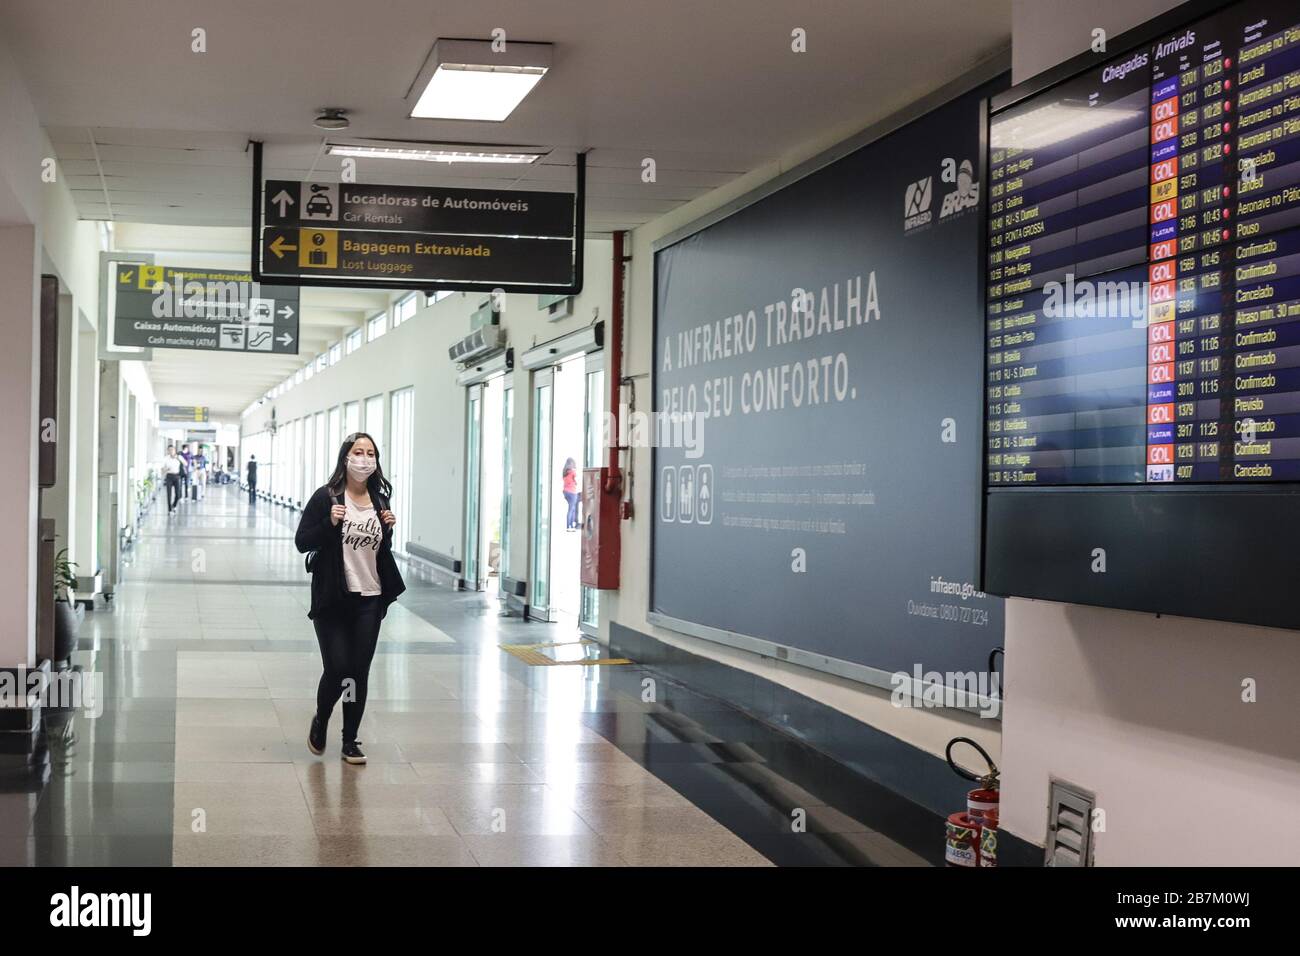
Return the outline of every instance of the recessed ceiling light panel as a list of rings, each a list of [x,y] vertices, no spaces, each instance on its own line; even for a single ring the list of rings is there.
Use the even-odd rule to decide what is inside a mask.
[[[451,119],[498,122],[505,120],[550,69],[552,44],[508,42],[498,52],[489,41],[438,39],[407,96],[412,118]]]

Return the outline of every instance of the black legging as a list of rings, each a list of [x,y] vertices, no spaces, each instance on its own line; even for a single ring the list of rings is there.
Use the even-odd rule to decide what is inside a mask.
[[[368,676],[380,629],[380,596],[365,596],[350,592],[341,602],[318,615],[313,621],[325,669],[318,685],[317,715],[327,721],[344,690],[344,682],[349,679],[355,682],[354,693],[348,694],[355,700],[344,700],[342,740],[346,743],[355,740],[364,711],[368,686]]]

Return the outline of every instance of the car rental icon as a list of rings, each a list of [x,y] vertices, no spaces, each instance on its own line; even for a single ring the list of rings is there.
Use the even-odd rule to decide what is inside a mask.
[[[333,209],[332,203],[328,194],[322,193],[329,188],[328,184],[312,184],[310,188],[314,194],[308,199],[305,210],[308,215],[328,217],[332,215]]]

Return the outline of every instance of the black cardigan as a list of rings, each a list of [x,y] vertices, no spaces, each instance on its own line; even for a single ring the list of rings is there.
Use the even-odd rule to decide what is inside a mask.
[[[335,525],[330,516],[334,498],[328,486],[321,486],[312,496],[304,508],[294,542],[299,552],[316,552],[312,565],[311,606],[308,617],[313,619],[345,596],[348,591],[343,569],[342,542],[342,523]],[[392,553],[392,529],[384,524],[377,560],[377,567],[381,588],[380,615],[382,620],[391,604],[406,589]],[[372,498],[377,510],[388,510],[388,504],[372,492]]]

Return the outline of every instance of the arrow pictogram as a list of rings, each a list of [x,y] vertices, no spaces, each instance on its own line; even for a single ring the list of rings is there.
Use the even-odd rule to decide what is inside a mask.
[[[294,245],[287,244],[283,236],[277,236],[274,241],[270,244],[269,249],[279,258],[284,258],[284,253],[288,251],[296,251],[298,247]]]
[[[292,335],[286,331],[276,340],[286,347],[292,343],[293,339]]]
[[[286,190],[283,189],[272,198],[271,202],[279,206],[279,216],[283,218],[286,214],[286,206],[294,205],[295,201],[292,197]]]
[[[278,314],[285,319],[291,318],[294,314],[294,310],[289,306],[287,305],[278,310]]]

